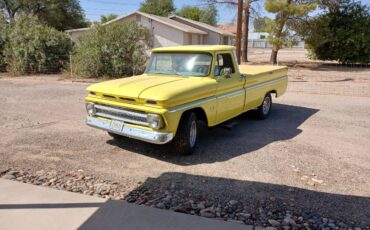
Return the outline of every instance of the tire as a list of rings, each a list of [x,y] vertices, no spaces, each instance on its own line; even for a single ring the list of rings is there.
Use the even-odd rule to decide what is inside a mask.
[[[198,122],[196,114],[192,112],[188,113],[186,113],[182,116],[175,138],[172,140],[171,145],[172,150],[176,150],[179,154],[184,155],[188,155],[192,154],[195,148],[197,143],[199,130],[198,127]]]
[[[258,108],[258,118],[262,120],[267,118],[269,115],[271,111],[272,107],[272,101],[271,94],[269,93],[267,94],[266,94],[262,103]]]

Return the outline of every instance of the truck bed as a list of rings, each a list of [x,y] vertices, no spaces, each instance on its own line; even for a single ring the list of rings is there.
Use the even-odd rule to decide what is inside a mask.
[[[239,65],[239,70],[241,74],[248,75],[260,75],[268,73],[270,74],[274,73],[274,74],[279,72],[280,74],[287,75],[287,70],[288,70],[286,66],[281,66],[263,65]]]

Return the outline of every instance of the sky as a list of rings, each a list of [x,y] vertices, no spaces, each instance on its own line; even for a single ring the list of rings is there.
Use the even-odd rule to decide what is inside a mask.
[[[112,13],[116,14],[120,16],[131,13],[131,12],[136,11],[140,7],[140,3],[145,0],[80,0],[80,3],[85,12],[87,19],[91,21],[100,21],[100,15],[104,14],[105,15]],[[229,7],[221,6],[217,6],[219,14],[218,20],[220,24],[235,21],[236,17],[236,10]],[[204,5],[204,1],[198,0],[189,1],[183,0],[174,0],[175,7],[178,9],[185,5],[201,6]]]
[[[107,15],[111,13],[116,14],[120,16],[125,15],[137,10],[140,6],[140,3],[145,0],[80,0],[80,3],[85,12],[87,19],[91,21],[100,21],[100,15]],[[219,15],[218,19],[218,23],[221,24],[228,23],[236,21],[236,9],[225,6],[219,5],[217,6]],[[200,0],[187,1],[185,0],[174,0],[175,7],[178,9],[185,5],[202,6],[204,5],[204,1]],[[263,13],[263,0],[253,6],[256,9],[264,15],[272,17],[274,15]],[[362,0],[361,3],[370,5],[370,0]]]

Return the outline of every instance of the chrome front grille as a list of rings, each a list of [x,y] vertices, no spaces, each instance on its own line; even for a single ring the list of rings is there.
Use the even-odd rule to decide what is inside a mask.
[[[147,126],[149,126],[148,122],[147,121],[147,115],[144,113],[132,110],[124,109],[121,108],[103,105],[95,104],[96,114],[98,116],[102,117],[121,121],[129,123]]]

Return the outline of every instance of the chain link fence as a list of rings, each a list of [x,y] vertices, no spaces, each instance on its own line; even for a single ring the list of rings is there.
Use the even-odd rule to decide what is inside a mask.
[[[267,40],[263,39],[251,39],[249,40],[248,41],[248,47],[251,48],[260,48],[271,49],[273,46]],[[301,41],[299,42],[291,48],[304,48],[305,44],[303,41]]]

